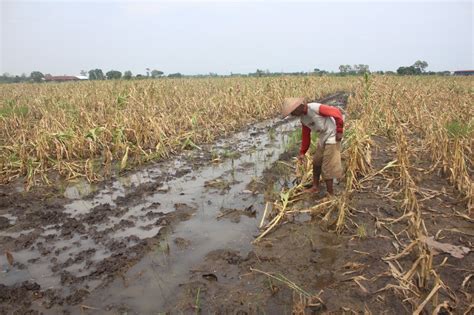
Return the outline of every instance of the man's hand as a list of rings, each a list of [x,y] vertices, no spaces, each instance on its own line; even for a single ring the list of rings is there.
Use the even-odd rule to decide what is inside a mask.
[[[336,133],[336,141],[339,142],[342,140],[343,134],[344,133]]]
[[[304,154],[300,154],[298,157],[298,162],[302,164],[305,164],[306,160],[306,156]]]

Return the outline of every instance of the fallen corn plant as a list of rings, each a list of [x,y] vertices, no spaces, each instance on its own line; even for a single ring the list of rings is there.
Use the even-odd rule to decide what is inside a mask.
[[[351,78],[307,77],[281,77],[277,78],[235,78],[171,79],[107,82],[95,81],[58,84],[20,84],[0,85],[0,183],[8,183],[21,177],[27,189],[35,185],[50,183],[49,176],[59,174],[62,179],[71,180],[82,177],[90,181],[101,181],[114,172],[130,168],[148,161],[166,158],[182,150],[199,149],[201,144],[229,134],[249,123],[275,117],[286,95],[299,95],[314,99],[343,90],[351,90],[355,80]]]

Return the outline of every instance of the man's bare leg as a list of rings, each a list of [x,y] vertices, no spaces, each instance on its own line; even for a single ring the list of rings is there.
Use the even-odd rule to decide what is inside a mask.
[[[328,194],[333,195],[334,195],[333,184],[333,179],[329,179],[331,180],[325,180],[326,185]]]
[[[316,166],[313,162],[313,185],[311,189],[314,192],[319,192],[320,190],[320,182],[321,170],[321,166],[317,165]]]

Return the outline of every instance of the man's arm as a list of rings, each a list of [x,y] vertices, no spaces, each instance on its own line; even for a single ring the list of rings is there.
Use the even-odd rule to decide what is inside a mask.
[[[305,154],[307,151],[310,145],[311,141],[311,129],[305,125],[303,123],[302,128],[302,139],[300,151],[300,156]]]
[[[319,108],[319,114],[322,116],[328,117],[332,117],[335,119],[336,125],[336,133],[337,133],[336,137],[339,142],[342,137],[344,122],[343,117],[341,111],[336,107],[321,104]]]

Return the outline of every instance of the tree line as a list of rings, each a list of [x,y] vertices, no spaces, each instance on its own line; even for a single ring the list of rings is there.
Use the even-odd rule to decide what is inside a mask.
[[[331,72],[317,68],[309,72],[271,72],[267,70],[258,69],[254,72],[244,74],[240,73],[231,73],[230,76],[247,76],[252,77],[275,76],[302,76],[311,75],[322,76],[326,75],[333,76],[339,76],[362,75],[366,73],[372,73],[382,75],[450,75],[451,71],[439,71],[441,72],[425,71],[429,64],[425,61],[417,60],[412,66],[402,66],[398,68],[396,72],[392,71],[377,71],[371,72],[368,65],[364,64],[348,65],[339,65],[339,72]],[[110,70],[104,74],[103,69],[92,69],[88,71],[82,70],[80,72],[81,76],[88,77],[89,80],[118,80],[145,79],[150,78],[155,79],[163,77],[175,78],[188,77],[227,77],[230,75],[219,75],[215,73],[192,75],[184,75],[178,72],[169,74],[165,76],[163,71],[154,69],[146,68],[146,74],[136,74],[135,77],[131,71],[122,72],[117,70]],[[15,76],[5,73],[0,76],[0,83],[40,82],[44,81],[50,74],[45,75],[39,71],[34,71],[28,76],[25,74]]]
[[[138,74],[134,77],[131,71],[125,71],[123,74],[121,71],[113,70],[108,71],[104,74],[103,69],[92,69],[88,71],[83,70],[79,71],[81,76],[86,77],[90,80],[116,80],[120,79],[129,80],[135,78],[139,79],[144,78],[158,78],[163,76],[164,72],[157,70],[153,70],[149,71],[148,68],[146,75]],[[51,76],[51,74],[44,74],[39,71],[34,71],[28,76],[24,73],[21,75],[10,75],[9,73],[5,73],[0,76],[0,83],[10,83],[33,82],[41,82]],[[183,76],[179,73],[172,73],[167,76],[170,77],[180,77]]]
[[[258,69],[254,72],[247,75],[237,74],[232,74],[230,75],[251,76],[261,77],[264,76],[297,75],[311,75],[322,76],[326,75],[331,76],[339,76],[364,75],[365,73],[381,75],[450,75],[451,71],[440,71],[436,72],[432,71],[425,71],[429,64],[425,61],[418,60],[412,66],[402,66],[397,69],[397,71],[377,71],[371,72],[368,65],[364,64],[348,65],[347,64],[338,66],[339,72],[331,72],[317,68],[316,68],[311,72],[272,72],[265,70]]]
[[[122,72],[115,70],[110,70],[104,75],[102,69],[92,69],[88,73],[89,80],[103,80],[108,79],[106,80],[122,79],[129,80],[133,78],[133,75],[131,71],[125,71],[122,75]],[[134,77],[138,78],[149,77],[154,78],[158,78],[163,76],[164,72],[155,69],[150,72],[147,67],[147,72],[146,76],[138,74]]]

